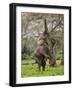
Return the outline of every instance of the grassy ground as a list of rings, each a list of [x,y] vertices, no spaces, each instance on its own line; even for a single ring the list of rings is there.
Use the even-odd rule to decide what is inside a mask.
[[[37,64],[33,64],[33,66],[31,63],[32,61],[29,62],[29,60],[25,61],[26,60],[22,60],[21,71],[21,77],[34,77],[38,76],[36,77],[43,76],[51,76],[64,75],[64,66],[62,65],[60,65],[60,60],[57,60],[55,67],[50,67],[47,63],[46,67],[46,70],[44,71],[39,71],[38,69],[38,65]],[[26,65],[24,63],[30,63]]]

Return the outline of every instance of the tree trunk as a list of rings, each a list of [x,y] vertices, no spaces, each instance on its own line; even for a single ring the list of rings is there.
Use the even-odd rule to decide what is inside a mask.
[[[61,65],[64,65],[64,47],[62,50],[62,54]]]
[[[51,53],[52,57],[50,61],[49,59],[49,62],[50,66],[54,66],[56,63],[55,57],[56,53],[56,45],[54,45],[51,49]]]

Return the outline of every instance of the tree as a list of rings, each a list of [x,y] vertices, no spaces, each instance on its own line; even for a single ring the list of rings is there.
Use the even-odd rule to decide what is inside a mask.
[[[45,39],[48,43],[48,47],[50,50],[51,55],[52,59],[53,60],[49,60],[51,61],[50,64],[54,65],[56,61],[55,60],[56,53],[58,49],[62,51],[62,57],[61,61],[62,59],[61,63],[64,62],[63,55],[64,57],[64,49],[63,51],[64,47],[64,39],[63,41],[64,37],[64,15],[62,14],[53,14],[37,13],[24,13],[24,11],[21,15],[21,20],[22,18],[21,22],[22,20],[22,26],[21,24],[22,28],[22,47],[26,46],[24,47],[27,47],[31,52],[33,48],[33,52],[36,48],[37,46],[37,40],[40,35],[43,34],[44,37],[45,35]],[[25,39],[27,39],[26,43],[25,40]],[[31,42],[30,40],[31,38]],[[31,48],[28,48],[29,47]]]

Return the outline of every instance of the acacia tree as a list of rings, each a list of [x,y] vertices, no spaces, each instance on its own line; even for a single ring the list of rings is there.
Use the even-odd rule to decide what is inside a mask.
[[[63,55],[64,57],[64,52],[63,48],[64,50],[64,45],[62,44],[64,44],[63,40],[64,36],[63,33],[64,35],[64,15],[62,14],[45,14],[39,13],[41,14],[37,13],[22,13],[22,44],[23,42],[22,47],[24,47],[25,43],[26,43],[28,42],[24,42],[24,40],[27,36],[27,41],[32,38],[34,39],[32,41],[35,42],[35,43],[30,42],[32,43],[30,43],[30,46],[31,44],[30,49],[32,49],[31,46],[36,48],[36,44],[35,44],[36,42],[38,37],[39,37],[40,34],[43,34],[44,37],[46,37],[46,41],[48,42],[48,47],[50,50],[49,49],[50,53],[50,54],[52,58],[52,60],[50,60],[50,64],[53,65],[56,63],[55,56],[56,56],[56,52],[57,48],[62,50],[62,59],[61,64],[65,63],[64,62],[63,57],[64,59]],[[27,43],[26,46],[27,47],[28,47]]]
[[[46,21],[44,21],[45,23],[44,24],[45,25],[45,30],[43,35],[47,37],[46,39],[48,38],[49,41],[49,45],[48,46],[50,46],[49,48],[50,48],[50,55],[51,55],[51,59],[49,63],[50,63],[50,65],[54,66],[56,62],[55,57],[56,56],[56,48],[57,46],[61,46],[59,48],[61,48],[62,49],[62,59],[61,59],[62,61],[61,61],[61,64],[64,64],[64,59],[63,58],[64,58],[64,51],[63,48],[64,48],[64,45],[63,45],[63,38],[65,38],[63,37],[63,31],[65,30],[63,28],[64,21],[63,21],[63,16],[61,15],[58,16],[58,20],[57,19],[53,19],[53,21],[51,21],[51,23],[50,23],[52,27],[51,28],[50,31],[48,32],[47,24],[46,24]],[[55,25],[54,25],[55,22]],[[54,26],[53,26],[54,25]],[[61,27],[62,27],[62,28]],[[61,28],[61,29],[60,28]]]

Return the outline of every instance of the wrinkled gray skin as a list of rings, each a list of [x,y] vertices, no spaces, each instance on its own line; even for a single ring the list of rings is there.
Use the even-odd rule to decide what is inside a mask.
[[[46,43],[42,43],[44,44],[39,45],[36,49],[34,53],[34,57],[36,61],[36,63],[37,63],[39,67],[39,71],[42,71],[40,70],[45,71],[45,67],[47,58],[51,58],[48,56],[50,55],[49,52],[48,45]]]

